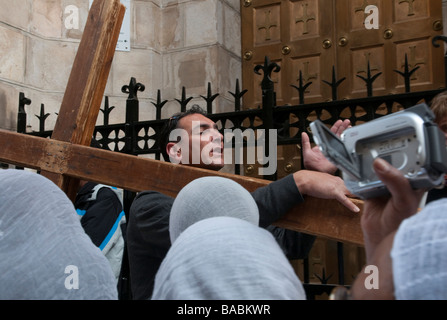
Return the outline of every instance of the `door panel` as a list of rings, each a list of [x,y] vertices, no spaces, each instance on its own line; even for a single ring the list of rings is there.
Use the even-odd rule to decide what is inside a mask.
[[[277,105],[300,105],[299,92],[294,86],[299,86],[301,80],[303,85],[311,83],[307,88],[304,97],[304,103],[314,103],[333,100],[331,87],[324,81],[332,81],[333,69],[337,80],[346,78],[338,87],[337,99],[347,99],[362,98],[368,96],[367,85],[368,77],[374,78],[371,95],[385,95],[405,92],[405,79],[396,71],[404,72],[406,59],[410,70],[418,68],[411,76],[411,91],[420,91],[436,89],[444,86],[443,47],[435,48],[430,41],[434,36],[442,34],[442,0],[241,0],[243,67],[243,88],[248,90],[243,99],[243,109],[259,108],[262,104],[262,93],[260,85],[264,75],[254,74],[255,65],[263,65],[266,56],[282,68],[279,73],[273,72],[271,76],[275,86]],[[278,155],[290,155],[290,157],[280,157],[281,164],[293,163],[297,158],[295,145],[289,150],[278,150]],[[366,28],[365,21],[372,17],[378,21],[378,29]],[[377,15],[373,15],[374,11],[364,10],[369,6],[375,6]],[[278,177],[282,176],[286,172],[278,172]]]
[[[405,92],[404,78],[395,71],[405,72],[405,54],[411,69],[415,67],[420,67],[413,75],[411,83],[412,91],[421,91],[435,89],[444,86],[443,68],[438,68],[433,64],[443,62],[443,50],[439,48],[434,48],[430,41],[434,36],[442,34],[442,0],[431,0],[427,1],[417,0],[345,0],[337,2],[337,22],[335,27],[337,31],[337,39],[346,39],[343,46],[338,43],[337,54],[337,67],[341,77],[346,77],[345,83],[340,87],[339,96],[347,99],[365,97],[367,93],[366,83],[361,77],[366,78],[368,62],[370,63],[371,76],[381,73],[373,84],[375,96]],[[362,22],[370,15],[363,10],[368,5],[374,5],[378,8],[379,18],[379,29],[366,29]]]
[[[338,88],[338,99],[346,99],[364,97],[368,94],[365,80],[368,75],[368,62],[370,66],[370,77],[378,75],[373,84],[373,96],[400,93],[405,91],[404,78],[395,71],[404,72],[405,54],[410,68],[419,67],[411,79],[411,91],[419,91],[437,89],[444,86],[444,68],[438,64],[443,64],[443,48],[435,48],[431,43],[432,37],[442,34],[442,0],[241,0],[243,72],[243,87],[249,90],[244,97],[244,109],[259,107],[262,101],[260,86],[263,75],[257,75],[252,71],[257,64],[263,65],[265,56],[282,67],[281,71],[272,75],[275,85],[278,105],[299,104],[298,92],[292,85],[298,86],[300,73],[303,84],[312,82],[305,95],[305,103],[311,103],[332,100],[331,88],[322,80],[332,81],[332,69],[334,65],[337,79],[346,78]],[[364,21],[372,16],[372,12],[365,12],[366,7],[371,5],[377,7],[378,21],[378,29],[367,29]]]
[[[277,104],[298,104],[298,91],[290,85],[298,86],[300,70],[304,84],[310,82],[314,83],[307,94],[307,103],[325,100],[330,96],[330,89],[321,85],[322,78],[331,75],[331,70],[335,60],[335,52],[332,46],[323,45],[325,41],[332,41],[333,31],[332,2],[320,0],[292,1],[288,0],[276,1],[243,1],[241,9],[242,21],[243,87],[249,90],[244,97],[244,108],[248,109],[260,106],[262,99],[260,85],[263,75],[257,75],[252,71],[256,65],[263,65],[266,56],[281,67],[281,72],[272,74],[277,98]]]

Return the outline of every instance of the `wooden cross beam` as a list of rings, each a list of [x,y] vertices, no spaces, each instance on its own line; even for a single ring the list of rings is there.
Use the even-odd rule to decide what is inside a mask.
[[[190,167],[89,147],[107,80],[125,10],[118,0],[95,0],[92,5],[82,39],[73,66],[57,121],[51,139],[47,139],[0,129],[0,161],[37,170],[54,182],[73,200],[80,179],[101,183],[136,192],[144,190],[155,190],[174,197],[186,184],[200,177],[213,175],[232,179],[251,191],[271,183],[270,181]],[[306,196],[305,202],[295,207],[275,224],[282,227],[335,240],[359,245],[363,245],[363,238],[360,226],[360,215],[351,212],[335,200],[323,200]],[[362,200],[353,200],[361,209]]]
[[[100,107],[107,81],[126,8],[117,0],[95,0],[92,4],[70,75],[57,120],[51,138],[57,140],[83,145],[90,145]],[[42,175],[46,176],[66,192],[70,199],[74,200],[79,185],[79,181],[68,176],[45,171],[42,171]]]
[[[137,192],[144,190],[155,190],[174,197],[187,183],[202,176],[217,176],[229,178],[239,183],[250,191],[266,185],[271,181],[174,164],[111,151],[83,146],[60,141],[0,130],[0,160],[4,162],[49,172],[55,175],[60,175],[112,185],[127,190]],[[301,204],[296,206],[275,224],[282,227],[352,244],[363,245],[363,238],[360,226],[360,214],[353,213],[335,200],[324,200],[306,196],[305,201]],[[358,207],[362,209],[363,201],[352,199]]]

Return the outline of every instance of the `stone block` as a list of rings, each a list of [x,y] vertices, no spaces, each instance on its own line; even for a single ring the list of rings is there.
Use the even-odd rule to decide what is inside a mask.
[[[23,35],[16,30],[14,30],[0,26],[0,78],[1,78],[17,82],[23,82],[24,78],[25,67],[24,63],[25,59],[25,39]]]
[[[161,50],[162,38],[162,17],[161,8],[150,2],[135,1],[133,4],[133,11],[134,27],[133,38],[131,39],[132,47],[144,49],[150,49]]]
[[[216,0],[202,0],[198,1],[192,1],[184,5],[184,27],[185,47],[195,46],[207,44],[213,44],[218,42],[218,25],[217,4]]]
[[[0,0],[0,8],[8,8],[6,9],[0,10],[0,21],[4,22],[12,27],[14,27],[25,31],[29,31],[30,17],[30,13],[32,2],[28,0],[13,0],[15,1],[7,0]]]
[[[44,90],[59,91],[65,91],[68,80],[75,57],[77,48],[79,43],[49,41],[37,38],[29,38],[28,43],[27,60],[25,74],[25,83]]]
[[[31,26],[30,31],[41,36],[49,38],[60,38],[62,34],[62,9],[60,0],[32,0],[31,21]]]
[[[108,79],[113,83],[106,92],[115,95],[121,95],[121,87],[129,84],[131,77],[135,78],[137,82],[142,83],[147,88],[142,92],[138,92],[138,97],[144,98],[155,97],[158,89],[162,89],[161,86],[163,76],[162,73],[162,56],[157,52],[148,50],[134,49],[130,52],[116,52],[112,69],[113,71],[112,76]]]
[[[163,50],[168,50],[180,48],[184,47],[183,24],[184,17],[181,13],[178,5],[176,6],[171,6],[162,10],[162,29],[163,31],[161,36],[162,46]]]
[[[17,127],[17,121],[18,105],[20,88],[16,86],[4,82],[0,82],[0,105],[5,106],[5,107],[0,108],[0,128],[7,130],[16,131]]]

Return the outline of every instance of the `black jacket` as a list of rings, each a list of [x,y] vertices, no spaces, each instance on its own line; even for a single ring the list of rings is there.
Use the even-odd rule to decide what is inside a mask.
[[[102,252],[108,260],[114,274],[121,286],[122,277],[120,274],[122,270],[125,244],[126,219],[122,203],[122,196],[117,189],[104,185],[88,182],[79,191],[75,200],[75,207],[80,219],[81,224],[85,231],[92,241]]]
[[[75,199],[74,205],[79,215],[82,215],[81,220],[81,224],[85,231],[89,236],[94,244],[102,249],[103,249],[106,244],[107,238],[110,232],[116,223],[117,219],[123,214],[123,210],[121,202],[114,191],[108,187],[100,188],[94,196],[94,189],[98,184],[91,182],[87,182],[79,191]],[[95,199],[91,199],[93,195]]]
[[[143,191],[136,196],[130,209],[127,233],[131,286],[133,299],[147,299],[151,298],[156,273],[171,245],[169,233],[169,217],[174,198],[162,194],[154,191]],[[260,226],[268,229],[274,235],[289,258],[302,258],[307,255],[316,237],[272,226],[270,225],[297,204],[303,202],[303,198],[297,188],[292,175],[264,186],[251,193],[258,205],[260,216]]]

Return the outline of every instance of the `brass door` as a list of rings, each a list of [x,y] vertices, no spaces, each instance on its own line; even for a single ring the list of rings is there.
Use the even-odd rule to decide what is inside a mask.
[[[432,37],[442,34],[442,0],[241,0],[243,72],[242,86],[249,91],[243,97],[243,109],[259,108],[262,103],[262,92],[260,86],[263,76],[255,74],[253,70],[256,65],[263,65],[266,56],[281,67],[280,73],[272,73],[278,105],[296,105],[300,103],[298,90],[293,86],[298,86],[300,79],[304,85],[311,82],[304,96],[304,103],[313,103],[332,100],[332,88],[325,82],[331,82],[334,71],[337,80],[344,79],[337,89],[337,100],[366,97],[368,93],[366,84],[369,76],[375,79],[372,84],[373,91],[369,93],[376,96],[406,92],[404,77],[397,72],[404,72],[406,59],[410,70],[418,68],[411,76],[411,91],[422,91],[445,87],[444,76],[443,46],[436,48],[432,45]],[[291,164],[293,171],[300,168],[300,153],[296,146],[285,146],[278,149],[278,178],[290,173]],[[297,119],[289,119],[292,124]]]
[[[275,83],[275,88],[278,105],[291,104],[298,104],[298,91],[290,85],[299,85],[300,72],[303,83],[312,82],[306,95],[306,102],[315,102],[324,100],[329,96],[331,91],[329,87],[322,85],[322,79],[331,78],[332,67],[335,63],[335,48],[329,41],[334,38],[334,2],[326,0],[311,0],[301,1],[279,0],[241,0],[243,73],[243,88],[249,90],[244,97],[244,108],[248,109],[260,107],[262,99],[260,85],[263,75],[258,75],[253,72],[255,65],[263,65],[265,56],[269,57],[272,62],[276,62],[281,68],[281,72],[272,74],[272,79]]]
[[[249,91],[244,96],[244,109],[256,108],[261,105],[261,94],[260,85],[263,75],[256,75],[253,71],[256,65],[263,65],[265,55],[281,67],[281,72],[272,74],[272,79],[275,83],[278,105],[299,104],[298,92],[292,85],[297,85],[300,74],[304,84],[311,82],[305,95],[305,103],[311,103],[332,100],[332,92],[331,87],[322,81],[332,81],[333,66],[337,79],[345,78],[338,88],[338,99],[349,99],[367,96],[366,82],[362,78],[367,78],[368,62],[370,67],[371,76],[379,75],[373,84],[374,96],[405,92],[404,78],[395,71],[403,72],[406,54],[410,68],[420,67],[412,76],[411,83],[412,92],[441,88],[444,84],[443,49],[434,47],[431,43],[433,36],[442,34],[442,0],[241,0],[243,73],[242,86]],[[378,20],[377,29],[367,27],[364,22]],[[375,11],[367,11],[367,6],[374,6]],[[377,19],[372,20],[375,12]]]
[[[442,0],[436,0],[337,0],[336,13],[336,53],[337,57],[336,62],[340,77],[346,77],[345,82],[340,87],[340,97],[347,99],[365,97],[367,94],[365,81],[361,78],[366,78],[369,63],[371,77],[381,73],[373,83],[374,90],[372,94],[376,96],[406,92],[404,78],[395,71],[405,72],[405,55],[410,69],[418,67],[411,79],[411,91],[421,91],[435,89],[445,86],[444,80],[443,49],[432,46],[432,37],[442,34]],[[370,5],[375,6],[379,21],[377,29],[367,29],[364,23],[372,13],[364,10]]]

